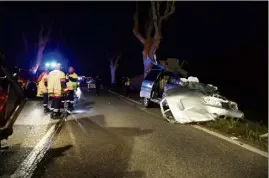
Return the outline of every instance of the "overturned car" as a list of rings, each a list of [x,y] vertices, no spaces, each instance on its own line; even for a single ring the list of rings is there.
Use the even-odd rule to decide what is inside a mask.
[[[140,96],[143,100],[143,105],[146,107],[150,107],[151,103],[155,103],[159,104],[162,112],[163,117],[167,120],[172,123],[181,123],[183,124],[195,122],[202,122],[207,121],[214,120],[218,118],[243,118],[244,114],[239,110],[237,104],[220,95],[218,91],[217,87],[209,84],[200,83],[197,77],[187,77],[187,72],[181,69],[176,69],[170,70],[166,67],[160,65],[153,68],[153,69],[144,80],[142,84],[140,92]]]

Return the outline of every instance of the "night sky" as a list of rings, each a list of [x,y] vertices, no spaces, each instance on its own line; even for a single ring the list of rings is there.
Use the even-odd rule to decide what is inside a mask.
[[[163,38],[157,53],[157,59],[165,59],[170,56],[189,61],[187,68],[190,74],[197,76],[202,82],[215,84],[223,93],[239,102],[239,106],[246,110],[253,109],[267,113],[268,79],[268,5],[267,1],[259,2],[250,1],[246,2],[187,2],[177,1],[176,6],[176,11],[164,25]],[[0,49],[12,65],[28,66],[31,59],[35,59],[36,48],[35,48],[41,23],[48,26],[53,19],[53,29],[51,39],[45,51],[49,53],[59,44],[59,52],[65,56],[81,75],[99,75],[109,79],[108,61],[105,54],[106,51],[122,51],[123,55],[116,75],[127,75],[131,77],[142,73],[142,46],[132,33],[133,25],[133,14],[135,10],[135,2],[102,2],[12,2],[0,4],[0,39]],[[26,55],[23,51],[22,30],[32,47]],[[144,13],[148,2],[139,2],[139,7]],[[140,16],[142,23],[143,12]],[[141,28],[145,27],[141,23]]]

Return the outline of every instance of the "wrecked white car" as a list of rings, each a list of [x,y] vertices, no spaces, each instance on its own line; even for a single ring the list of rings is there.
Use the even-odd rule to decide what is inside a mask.
[[[172,88],[165,91],[164,96],[160,103],[160,107],[164,118],[171,122],[175,122],[184,124],[194,122],[202,122],[207,121],[214,120],[218,118],[238,118],[240,119],[244,117],[244,114],[238,110],[238,107],[236,103],[227,99],[224,97],[218,94],[216,87],[197,82],[191,82],[187,81],[184,86],[178,84],[178,87]]]
[[[183,70],[167,70],[167,67],[162,67],[158,66],[154,66],[151,71],[143,81],[141,87],[140,96],[143,100],[144,107],[150,107],[151,103],[155,103],[159,104],[164,118],[171,122],[183,123],[200,122],[214,120],[217,118],[243,118],[244,114],[238,110],[238,107],[236,103],[227,99],[219,94],[216,87],[212,85],[200,83],[197,77],[182,78],[188,74]]]

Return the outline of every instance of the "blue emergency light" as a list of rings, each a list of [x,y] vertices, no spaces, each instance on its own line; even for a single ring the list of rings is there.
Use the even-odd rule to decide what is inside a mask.
[[[46,64],[45,62],[45,67],[48,68],[53,68],[57,66],[58,65],[60,65],[60,63],[52,62],[47,62]]]

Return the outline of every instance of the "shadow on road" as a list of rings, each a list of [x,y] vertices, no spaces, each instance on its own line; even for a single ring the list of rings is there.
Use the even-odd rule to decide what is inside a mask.
[[[12,174],[19,165],[21,163],[17,161],[20,160],[24,158],[26,156],[22,153],[29,152],[34,148],[22,148],[21,149],[20,144],[15,144],[17,145],[14,145],[8,149],[6,150],[0,150],[0,177],[4,177]]]
[[[56,148],[50,148],[43,159],[38,165],[37,168],[38,172],[36,171],[33,177],[41,177],[43,175],[44,171],[46,171],[45,165],[46,165],[55,161],[57,158],[65,156],[64,152],[68,151],[67,150],[72,148],[74,146],[70,145],[67,145],[62,147]]]
[[[116,127],[106,127],[105,119],[104,115],[95,115],[95,116],[79,118],[66,121],[63,126],[61,131],[55,140],[52,146],[46,154],[43,160],[36,169],[33,177],[85,177],[89,178],[93,177],[97,178],[101,177],[118,178],[126,177],[131,178],[140,178],[145,177],[145,172],[138,170],[134,170],[128,169],[128,165],[131,158],[131,154],[135,143],[134,137],[138,137],[152,132],[152,130],[141,130],[140,128]]]

